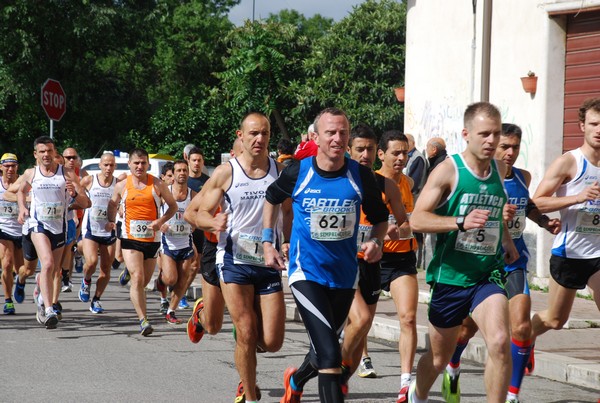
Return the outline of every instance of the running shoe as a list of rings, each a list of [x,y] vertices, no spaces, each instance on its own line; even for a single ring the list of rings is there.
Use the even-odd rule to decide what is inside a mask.
[[[532,345],[529,359],[525,368],[525,375],[531,375],[534,371],[535,367],[535,363],[534,350],[535,345]]]
[[[99,300],[95,300],[94,302],[93,300],[89,309],[92,313],[97,314],[103,313],[104,311],[100,301]]]
[[[171,312],[166,314],[165,318],[168,323],[174,325],[178,325],[182,323],[182,321],[176,317],[175,313],[173,312]]]
[[[358,371],[358,376],[362,378],[376,378],[377,374],[373,367],[371,358],[367,356],[362,358],[359,364]]]
[[[45,316],[44,322],[43,324],[45,325],[46,329],[55,329],[57,326],[59,319],[56,313],[54,311],[49,313]]]
[[[62,320],[62,305],[58,302],[54,304],[53,303],[52,308],[54,313],[59,321]]]
[[[38,322],[39,323],[43,325],[44,325],[46,318],[45,312],[45,308],[44,304],[38,304],[36,312],[36,318]]]
[[[416,380],[412,380],[410,384],[409,389],[407,395],[408,403],[413,403],[414,401],[416,390]]]
[[[444,370],[442,385],[442,395],[447,403],[460,403],[460,399],[461,395],[459,379],[460,374],[454,377],[451,377],[447,370]]]
[[[77,254],[75,256],[75,269],[77,273],[82,273],[83,271],[83,257]]]
[[[151,325],[147,320],[148,319],[142,319],[144,320],[140,321],[140,334],[143,336],[147,336],[151,335],[153,331],[153,327]]]
[[[119,284],[122,286],[126,286],[130,279],[131,278],[127,268],[124,268],[119,277]]]
[[[342,364],[341,367],[342,372],[341,375],[341,382],[340,380],[342,395],[343,393],[344,398],[348,396],[349,392],[349,378],[351,377],[350,370],[346,365]]]
[[[90,298],[90,285],[92,284],[87,284],[83,278],[82,277],[81,284],[81,285],[79,293],[79,297],[80,301],[85,303],[89,302]]]
[[[202,297],[195,302],[192,314],[187,324],[187,333],[188,337],[192,343],[198,343],[202,338],[204,334],[204,330],[199,320],[199,315],[204,306]]]
[[[519,399],[517,398],[519,397],[515,397],[511,398],[507,398],[506,400],[506,403],[520,403]]]
[[[410,385],[409,384],[401,387],[400,391],[399,391],[396,403],[407,403],[408,401],[408,394]]]
[[[284,396],[281,398],[280,403],[299,403],[302,395],[302,391],[297,391],[292,388],[290,384],[290,380],[292,376],[298,369],[293,367],[288,367],[284,373]]]
[[[112,264],[111,266],[113,270],[118,270],[120,266],[120,262],[116,259],[114,259]]]
[[[66,284],[63,280],[63,284],[61,288],[61,292],[67,293],[72,292],[72,282],[68,280],[67,279]]]
[[[14,315],[15,313],[15,309],[14,304],[11,300],[11,302],[5,302],[4,306],[3,311],[5,315]]]
[[[24,301],[25,297],[25,284],[20,284],[18,274],[15,280],[15,281],[15,283],[14,298],[16,302],[20,304]]]
[[[178,305],[178,309],[182,310],[191,309],[191,306],[188,304],[186,296],[183,296],[180,301]]]
[[[162,301],[160,304],[159,312],[164,315],[166,315],[169,308],[169,302],[167,301]]]
[[[234,401],[236,403],[241,403],[245,402],[245,394],[243,384],[241,380],[238,385],[236,393],[236,397]],[[261,391],[258,385],[256,385],[255,388],[255,393],[258,401],[260,401],[262,396]]]

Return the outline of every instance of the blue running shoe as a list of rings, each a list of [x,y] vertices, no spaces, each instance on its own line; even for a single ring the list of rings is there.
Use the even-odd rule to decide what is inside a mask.
[[[14,304],[11,300],[10,302],[5,302],[4,306],[3,311],[5,315],[14,315],[15,313],[15,309]]]
[[[187,309],[191,309],[190,305],[188,304],[186,296],[183,296],[180,301],[178,305],[178,309],[183,310]]]
[[[104,312],[104,310],[99,300],[94,300],[96,301],[92,301],[90,308],[89,308],[91,312],[95,314],[99,314]]]
[[[80,301],[85,303],[89,302],[90,298],[90,284],[87,284],[83,278],[81,281],[81,287],[79,293],[79,297]]]
[[[124,268],[119,277],[119,282],[121,286],[126,286],[127,284],[130,280],[130,275],[127,269],[128,268]]]
[[[21,303],[24,301],[25,297],[25,284],[20,284],[19,282],[19,278],[17,275],[15,282],[14,298],[17,303]]]
[[[153,332],[153,328],[146,318],[144,318],[144,319],[140,321],[140,334],[145,337],[149,336]]]
[[[82,273],[83,271],[83,260],[82,256],[78,255],[76,255],[75,258],[75,269],[77,273]]]

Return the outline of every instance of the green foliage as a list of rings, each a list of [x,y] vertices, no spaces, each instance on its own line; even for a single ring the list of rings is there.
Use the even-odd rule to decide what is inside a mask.
[[[352,123],[364,122],[370,125],[379,133],[388,129],[401,129],[403,110],[394,97],[393,88],[404,82],[405,32],[405,4],[390,0],[369,0],[355,8],[349,16],[333,26],[329,33],[318,40],[303,65],[306,78],[304,82],[298,81],[294,83],[293,89],[297,94],[297,106],[294,113],[309,118],[325,107],[334,106],[342,108],[349,114]]]
[[[354,123],[364,121],[379,131],[399,127],[403,110],[394,99],[392,88],[404,81],[405,5],[391,0],[368,0],[337,24],[319,15],[308,18],[293,10],[285,10],[260,22],[248,22],[242,27],[233,27],[226,13],[241,0],[144,0],[133,2],[102,0],[49,0],[33,2],[29,0],[4,0],[0,6],[0,152],[16,152],[26,165],[33,161],[31,149],[34,138],[49,133],[49,122],[40,104],[40,86],[49,77],[60,81],[67,95],[67,114],[53,126],[59,150],[73,145],[85,159],[108,149],[128,150],[135,146],[180,157],[184,144],[193,143],[202,147],[208,164],[218,164],[221,153],[230,149],[241,115],[250,110],[260,110],[272,118],[272,146],[282,137],[295,139],[323,107],[336,106],[346,109]]]

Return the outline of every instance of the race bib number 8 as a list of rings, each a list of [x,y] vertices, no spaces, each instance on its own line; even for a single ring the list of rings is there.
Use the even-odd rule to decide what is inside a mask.
[[[590,212],[586,210],[580,210],[577,212],[576,221],[575,232],[583,234],[600,234],[600,212]]]
[[[498,221],[487,221],[484,228],[474,229],[458,233],[455,245],[455,249],[459,251],[480,255],[496,255],[500,237],[500,227],[501,223]]]
[[[352,237],[354,233],[354,229],[356,222],[356,214],[354,206],[343,208],[327,209],[320,209],[311,211],[310,218],[310,224],[311,238],[315,240],[324,241],[336,241],[346,239]]]
[[[154,231],[150,225],[152,221],[148,220],[130,220],[130,235],[135,238],[144,239],[149,239],[154,238]]]

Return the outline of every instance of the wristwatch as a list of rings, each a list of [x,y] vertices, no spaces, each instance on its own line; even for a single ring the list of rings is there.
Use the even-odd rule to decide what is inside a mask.
[[[460,216],[456,218],[456,223],[459,230],[459,231],[464,232],[466,232],[466,229],[464,228],[465,216]]]
[[[375,244],[380,248],[382,247],[382,241],[375,237],[374,237],[369,240],[369,241],[374,243]]]

